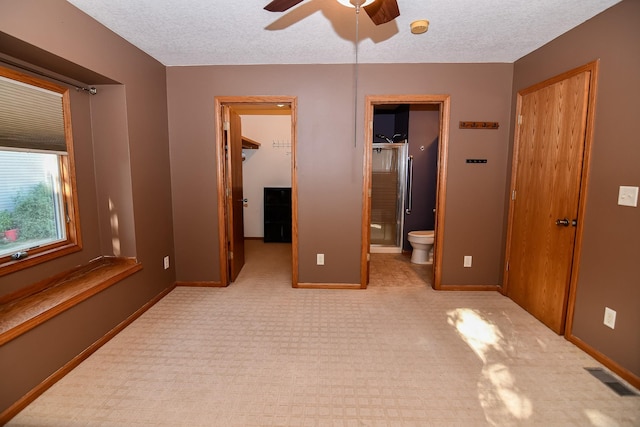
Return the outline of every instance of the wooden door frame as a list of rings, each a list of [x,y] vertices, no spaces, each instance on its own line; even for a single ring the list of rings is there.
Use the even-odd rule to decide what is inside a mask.
[[[361,288],[365,289],[368,285],[369,277],[371,205],[372,155],[374,106],[379,105],[398,104],[421,105],[438,105],[440,115],[436,201],[435,232],[433,271],[433,280],[432,287],[437,290],[441,289],[442,253],[444,237],[444,229],[447,167],[449,136],[450,110],[450,95],[367,95],[365,101],[365,123],[364,148],[362,205],[361,250],[361,267],[360,271],[361,283]]]
[[[216,164],[219,248],[220,281],[222,286],[228,286],[230,282],[227,265],[229,256],[227,244],[229,237],[226,225],[228,220],[226,206],[227,200],[225,186],[224,131],[223,106],[248,107],[259,104],[277,104],[282,103],[291,105],[291,165],[292,199],[292,287],[296,287],[298,282],[298,231],[297,172],[296,141],[297,129],[297,97],[293,96],[217,96],[214,98],[215,108],[214,112],[216,123]]]
[[[582,169],[578,206],[576,233],[574,243],[573,257],[569,282],[566,306],[564,334],[567,338],[573,337],[571,333],[577,288],[577,284],[582,245],[590,167],[590,163],[594,129],[599,59],[573,69],[519,91],[517,95],[514,129],[514,139],[510,190],[509,194],[513,194],[517,172],[517,159],[520,141],[520,133],[518,118],[521,113],[523,96],[585,72],[589,72],[589,88]],[[504,267],[504,276],[503,285],[500,290],[503,295],[507,295],[509,274],[508,266],[512,235],[514,208],[514,202],[510,196]]]

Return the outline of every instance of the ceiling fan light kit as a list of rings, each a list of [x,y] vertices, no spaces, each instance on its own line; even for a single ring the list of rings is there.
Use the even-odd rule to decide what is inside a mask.
[[[345,6],[350,7],[362,7],[367,6],[375,1],[376,0],[337,0],[339,3]]]
[[[422,34],[426,32],[427,32],[429,25],[429,21],[427,20],[416,20],[410,24],[411,32],[413,34]]]

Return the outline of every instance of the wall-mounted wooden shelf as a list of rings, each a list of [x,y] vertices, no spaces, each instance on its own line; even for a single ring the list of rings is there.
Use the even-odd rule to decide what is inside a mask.
[[[249,138],[243,136],[242,139],[242,148],[245,149],[259,149],[259,148],[261,144],[260,143]]]

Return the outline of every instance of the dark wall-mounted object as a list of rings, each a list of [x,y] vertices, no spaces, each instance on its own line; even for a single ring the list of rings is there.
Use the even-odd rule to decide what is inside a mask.
[[[499,122],[484,122],[464,121],[459,121],[459,129],[499,129]]]
[[[292,242],[292,216],[291,187],[264,187],[264,242]]]

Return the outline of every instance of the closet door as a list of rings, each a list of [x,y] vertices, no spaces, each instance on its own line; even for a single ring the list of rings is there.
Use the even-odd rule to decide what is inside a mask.
[[[243,212],[244,206],[242,164],[242,151],[241,120],[238,114],[225,105],[224,110],[225,120],[228,124],[226,135],[226,172],[227,201],[226,205],[229,235],[228,245],[229,249],[229,266],[230,280],[234,282],[244,265],[244,225]]]
[[[590,81],[590,73],[586,71],[551,84],[521,92],[518,96],[519,116],[514,157],[514,176],[512,184],[512,192],[506,288],[509,297],[557,333],[564,333],[569,287],[571,277],[581,185],[586,132],[586,123]]]

